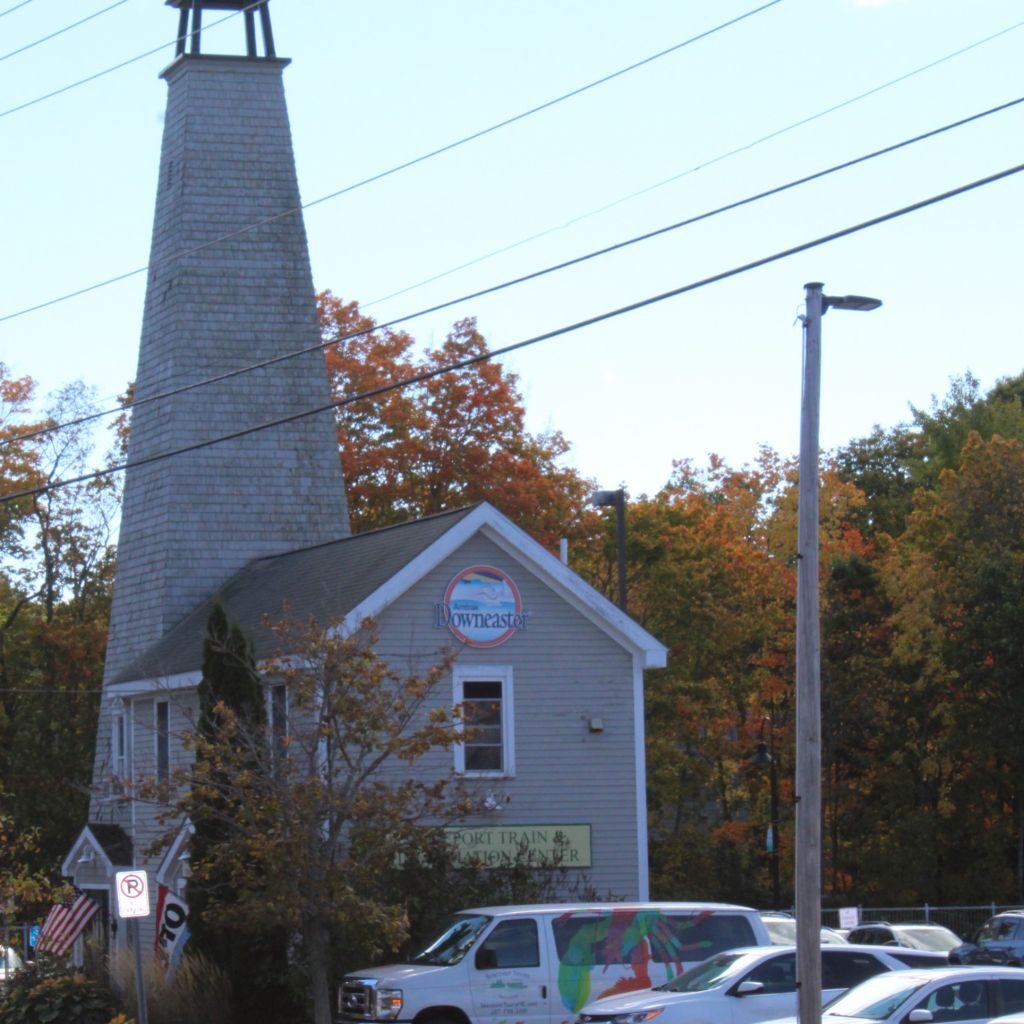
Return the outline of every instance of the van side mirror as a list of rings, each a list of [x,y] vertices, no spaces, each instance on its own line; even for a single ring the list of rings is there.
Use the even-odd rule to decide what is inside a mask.
[[[483,970],[494,969],[498,967],[497,951],[493,947],[483,946],[477,951],[475,959],[475,965],[477,969]]]

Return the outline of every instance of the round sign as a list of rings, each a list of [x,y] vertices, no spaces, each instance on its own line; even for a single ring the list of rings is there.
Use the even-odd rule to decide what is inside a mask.
[[[522,611],[522,601],[516,585],[506,573],[491,566],[475,565],[460,571],[448,585],[442,604],[439,608],[438,625],[447,626],[454,635],[471,647],[494,647],[504,642],[516,631],[525,629],[528,615]]]

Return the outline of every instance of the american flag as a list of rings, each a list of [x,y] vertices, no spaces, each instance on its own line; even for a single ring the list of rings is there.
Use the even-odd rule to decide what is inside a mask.
[[[45,952],[57,956],[64,956],[78,937],[100,909],[99,904],[90,899],[79,889],[73,886],[70,895],[62,902],[52,907],[42,927],[36,946],[37,952]]]

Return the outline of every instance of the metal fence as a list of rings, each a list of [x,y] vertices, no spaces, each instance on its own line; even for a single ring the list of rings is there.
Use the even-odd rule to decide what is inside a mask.
[[[1008,905],[990,904],[967,906],[936,906],[925,903],[917,906],[891,907],[858,907],[861,923],[879,922],[898,923],[925,922],[943,925],[965,939],[969,939],[988,918],[1003,910],[1017,909],[1020,905]],[[839,908],[822,909],[822,924],[835,928],[839,927]]]

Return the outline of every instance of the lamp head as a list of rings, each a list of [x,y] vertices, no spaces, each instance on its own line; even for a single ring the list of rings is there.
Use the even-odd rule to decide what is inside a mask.
[[[592,493],[591,498],[591,505],[594,507],[602,507],[615,506],[622,499],[623,493],[621,488],[616,490],[599,490]]]
[[[883,305],[880,299],[860,295],[830,296],[822,295],[822,310],[823,314],[829,307],[857,311],[872,311]]]

